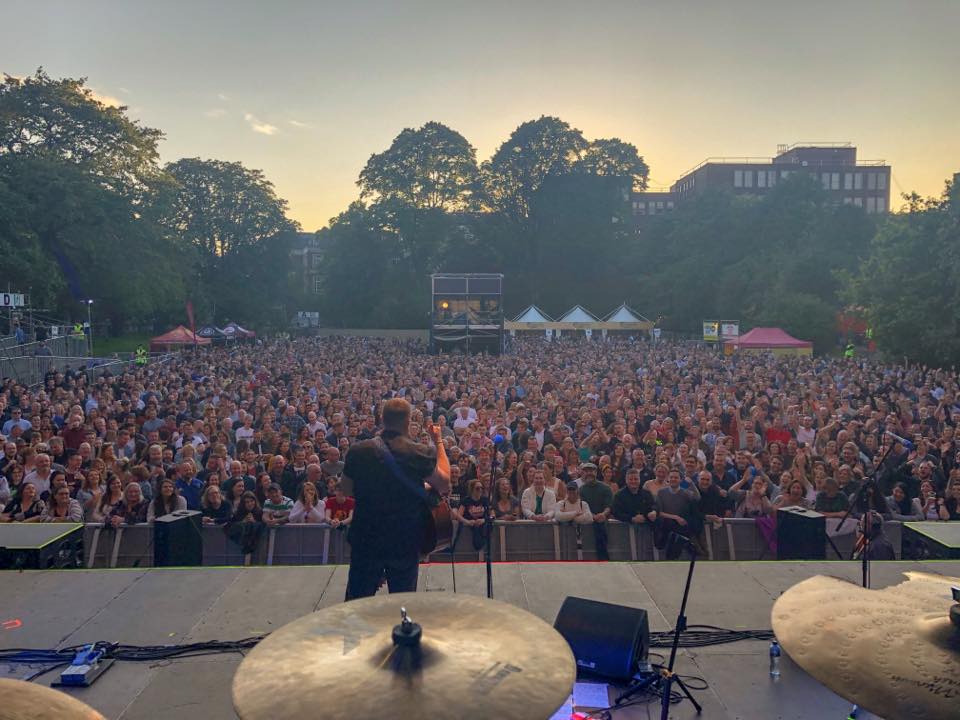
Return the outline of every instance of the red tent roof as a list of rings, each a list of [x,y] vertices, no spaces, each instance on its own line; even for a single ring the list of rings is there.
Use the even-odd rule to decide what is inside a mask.
[[[201,337],[193,333],[188,329],[181,325],[164,334],[153,338],[150,342],[151,347],[155,346],[184,345],[188,344],[207,345],[211,343],[210,339]]]
[[[747,348],[808,348],[813,346],[812,342],[796,339],[781,329],[769,327],[758,327],[753,329],[736,339],[726,341],[730,344]]]

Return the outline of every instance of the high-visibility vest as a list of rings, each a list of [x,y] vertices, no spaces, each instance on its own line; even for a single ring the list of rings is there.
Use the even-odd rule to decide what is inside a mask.
[[[73,334],[81,336],[84,335],[84,331],[82,323],[75,323],[73,330]]]
[[[136,357],[135,360],[136,364],[141,365],[146,365],[148,360],[146,350],[142,347],[138,347],[135,352]]]
[[[855,346],[852,344],[847,344],[844,354],[844,357],[849,358],[853,358],[855,354]]]

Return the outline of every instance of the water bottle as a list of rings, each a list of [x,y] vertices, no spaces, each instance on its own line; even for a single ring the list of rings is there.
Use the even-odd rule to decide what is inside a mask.
[[[773,640],[770,645],[769,653],[770,659],[770,676],[773,678],[779,678],[780,674],[780,665],[781,649],[777,640]]]

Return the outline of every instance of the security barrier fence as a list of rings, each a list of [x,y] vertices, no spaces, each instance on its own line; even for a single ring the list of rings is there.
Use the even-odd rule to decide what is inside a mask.
[[[345,530],[321,524],[308,525],[287,525],[269,529],[263,533],[256,551],[246,557],[226,535],[222,527],[204,525],[201,529],[204,566],[240,565],[308,565],[349,563],[350,549]],[[492,556],[498,562],[537,561],[589,561],[598,559],[593,525],[579,527],[566,524],[520,521],[508,522],[496,521],[491,538]],[[89,568],[148,567],[154,565],[154,531],[151,525],[122,526],[116,529],[98,524],[87,524],[84,536],[84,565]],[[771,550],[752,519],[726,519],[719,528],[708,526],[703,537],[707,560],[776,560],[776,553]],[[610,561],[654,561],[664,559],[663,552],[655,548],[650,527],[610,521],[606,524],[608,553]],[[459,562],[476,562],[484,559],[483,549],[475,550],[471,529],[462,527],[457,534],[452,559]],[[901,522],[886,522],[883,531],[900,556]],[[850,557],[854,537],[852,533],[832,538],[845,559]],[[451,562],[451,552],[443,551],[430,555],[428,561],[436,563]],[[825,555],[828,560],[839,559],[828,544]]]

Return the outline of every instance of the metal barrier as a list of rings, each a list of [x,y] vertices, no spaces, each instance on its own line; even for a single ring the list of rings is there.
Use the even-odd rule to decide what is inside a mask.
[[[67,357],[77,357],[86,356],[88,349],[88,342],[86,336],[70,335],[51,337],[42,342],[38,341],[20,344],[5,343],[0,349],[2,356],[7,358],[28,357],[36,356],[37,351],[41,349],[41,345],[45,345],[51,355]]]
[[[51,371],[62,372],[68,369],[86,373],[90,381],[95,381],[101,376],[108,372],[115,375],[134,369],[136,365],[133,359],[103,358],[56,356],[26,356],[22,357],[0,357],[0,375],[5,379],[9,377],[15,379],[18,383],[32,387],[41,384],[46,374]],[[160,355],[155,354],[148,357],[150,364],[166,362],[177,356],[174,352]]]
[[[240,565],[306,565],[347,564],[350,558],[350,546],[345,531],[322,524],[273,527],[262,534],[257,550],[245,557],[220,526],[202,527],[203,564],[207,566]],[[594,525],[577,526],[565,523],[522,521],[510,522],[496,521],[491,541],[492,555],[496,562],[598,560]],[[86,568],[149,567],[154,564],[153,527],[146,524],[113,528],[89,523],[85,528]],[[776,560],[776,553],[771,551],[752,519],[726,519],[719,528],[707,527],[702,538],[707,552],[705,560]],[[611,561],[657,561],[663,556],[654,546],[651,526],[627,524],[611,521],[606,524],[608,554]],[[484,561],[483,547],[475,548],[471,528],[459,527],[451,555],[456,562]],[[901,522],[886,522],[883,530],[900,558]],[[845,559],[849,559],[854,535],[850,533],[832,538]],[[434,563],[450,562],[451,550],[430,555],[427,560]],[[838,559],[828,544],[826,558],[830,560]]]

